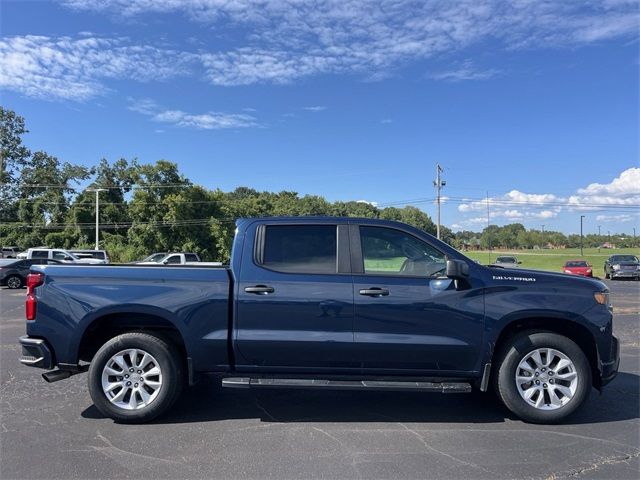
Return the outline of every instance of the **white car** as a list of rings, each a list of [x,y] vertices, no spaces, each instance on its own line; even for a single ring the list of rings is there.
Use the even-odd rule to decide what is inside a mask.
[[[161,259],[154,261],[142,261],[137,264],[144,265],[186,265],[221,266],[222,262],[202,262],[197,254],[193,253],[168,253]]]
[[[73,249],[68,251],[73,254],[82,260],[83,259],[88,259],[93,258],[101,261],[101,263],[107,264],[111,262],[106,251],[104,250],[93,250],[89,249],[83,250]]]
[[[27,250],[27,259],[51,259],[58,260],[65,263],[94,264],[104,264],[103,260],[91,258],[80,258],[74,254],[66,250],[62,249],[31,248]]]

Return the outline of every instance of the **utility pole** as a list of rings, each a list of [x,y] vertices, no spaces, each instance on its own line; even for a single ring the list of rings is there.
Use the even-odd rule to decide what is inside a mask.
[[[583,255],[583,220],[585,217],[585,215],[581,215],[580,218],[580,244],[581,258]]]
[[[436,179],[433,183],[436,188],[437,192],[436,203],[437,201],[437,238],[440,239],[441,237],[440,229],[441,227],[441,188],[446,185],[446,181],[441,180],[441,172],[443,172],[443,168],[438,164],[436,166]]]
[[[600,254],[601,242],[601,227],[599,224],[598,229],[598,251]]]
[[[636,227],[633,227],[633,245],[635,248],[636,244]]]
[[[104,188],[93,188],[85,190],[88,192],[95,192],[96,196],[96,204],[95,225],[95,250],[99,250],[99,193],[108,190]]]
[[[544,250],[545,243],[544,238],[545,228],[545,224],[540,225],[542,226],[542,247]]]
[[[491,247],[490,224],[490,217],[489,198],[488,191],[486,192],[487,212],[487,233],[488,241],[489,253],[489,257],[488,264],[491,264]]]

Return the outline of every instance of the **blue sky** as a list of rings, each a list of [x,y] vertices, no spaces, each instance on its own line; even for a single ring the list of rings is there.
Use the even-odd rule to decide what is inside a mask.
[[[486,202],[477,202],[489,192],[492,223],[522,222],[529,227],[578,233],[580,214],[586,215],[584,231],[630,231],[637,226],[640,200],[638,43],[639,13],[635,0],[591,0],[563,2],[537,0],[411,1],[368,1],[146,0],[75,0],[48,2],[8,0],[1,3],[0,74],[1,104],[25,116],[30,132],[24,141],[33,149],[43,149],[66,161],[94,165],[103,157],[113,160],[122,157],[148,162],[163,158],[176,162],[189,178],[208,187],[229,190],[241,185],[263,190],[293,190],[334,200],[366,200],[380,205],[412,203],[433,215],[435,162],[445,167],[443,223],[456,229],[480,230],[486,223]]]

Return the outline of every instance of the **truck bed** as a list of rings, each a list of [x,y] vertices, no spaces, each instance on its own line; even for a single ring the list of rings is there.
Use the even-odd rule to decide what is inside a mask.
[[[38,266],[31,269],[45,272],[45,286],[38,289],[38,321],[27,323],[27,332],[30,336],[47,338],[57,355],[56,362],[75,362],[81,347],[82,338],[88,326],[96,319],[125,312],[138,318],[151,321],[164,320],[176,326],[182,335],[187,353],[195,367],[202,366],[221,368],[228,364],[227,339],[229,323],[230,273],[225,266],[202,266],[184,265],[168,266],[127,265],[58,265]]]

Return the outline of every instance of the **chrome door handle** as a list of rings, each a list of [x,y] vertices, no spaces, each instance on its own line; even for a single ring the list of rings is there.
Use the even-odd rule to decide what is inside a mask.
[[[244,291],[247,293],[259,294],[264,295],[272,293],[276,290],[272,287],[263,285],[255,285],[257,286],[245,287]]]
[[[389,295],[389,290],[384,288],[374,287],[372,287],[368,289],[363,289],[359,290],[359,294],[361,295],[372,296],[385,296]]]

